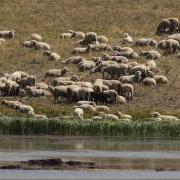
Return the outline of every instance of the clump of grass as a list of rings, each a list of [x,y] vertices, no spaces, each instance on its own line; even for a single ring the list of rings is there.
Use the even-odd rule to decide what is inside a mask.
[[[123,121],[94,121],[90,120],[80,121],[71,117],[67,118],[55,118],[44,120],[35,119],[29,118],[12,118],[4,117],[0,119],[0,134],[8,134],[31,135],[55,135],[53,134],[59,135],[72,136],[76,135],[78,136],[82,135],[89,136],[180,136],[180,122],[178,121],[174,122],[166,121],[161,122],[141,120],[129,122]]]

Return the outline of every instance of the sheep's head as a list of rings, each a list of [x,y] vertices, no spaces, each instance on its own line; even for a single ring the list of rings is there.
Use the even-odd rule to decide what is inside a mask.
[[[152,118],[155,118],[160,117],[160,113],[158,112],[154,112],[150,114]]]
[[[124,33],[123,36],[123,38],[125,38],[129,37],[129,34],[128,33]]]
[[[48,56],[52,55],[51,54],[51,51],[47,50],[43,53],[43,55]]]

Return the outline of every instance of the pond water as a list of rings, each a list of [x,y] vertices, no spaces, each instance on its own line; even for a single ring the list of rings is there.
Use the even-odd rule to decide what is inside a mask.
[[[25,161],[30,159],[57,158],[61,157],[64,161],[69,160],[92,161],[97,163],[100,165],[106,165],[110,168],[105,170],[71,171],[67,170],[62,171],[54,170],[0,170],[0,179],[72,179],[70,180],[78,179],[180,179],[180,139],[170,138],[151,138],[113,137],[106,137],[102,138],[96,137],[68,137],[46,136],[0,136],[0,162]]]

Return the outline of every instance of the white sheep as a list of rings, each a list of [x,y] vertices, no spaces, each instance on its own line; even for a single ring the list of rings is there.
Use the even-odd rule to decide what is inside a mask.
[[[9,31],[9,30],[5,31],[0,31],[0,38],[14,38],[16,33],[14,30]]]
[[[106,36],[100,35],[96,37],[98,38],[97,39],[99,43],[108,43],[109,41],[109,40]]]
[[[80,120],[84,120],[83,115],[84,117],[84,110],[81,108],[75,108],[74,111],[74,115],[78,117]]]
[[[129,43],[132,44],[133,43],[133,39],[128,33],[124,33],[123,36],[123,42],[122,40],[123,44]]]
[[[156,80],[152,78],[147,78],[149,77],[145,78],[143,81],[143,85],[144,84],[148,86],[156,86]]]
[[[158,112],[154,112],[152,113],[151,114],[151,118],[158,118],[160,120],[176,120],[174,121],[179,120],[177,117],[168,115],[162,115]]]
[[[166,76],[162,75],[155,75],[154,78],[157,84],[162,83],[163,84],[167,84],[168,82],[168,78]]]
[[[31,34],[30,38],[31,40],[42,41],[42,36],[36,33],[32,34]]]
[[[31,40],[31,45],[34,49],[39,50],[50,50],[51,48],[49,44],[44,42],[40,42],[35,40]]]
[[[58,54],[54,52],[52,52],[48,50],[46,50],[43,54],[43,55],[48,56],[48,60],[51,61],[57,61],[61,59],[61,56]]]
[[[72,51],[72,54],[82,54],[89,53],[90,49],[89,47],[76,47],[78,48],[74,48]]]

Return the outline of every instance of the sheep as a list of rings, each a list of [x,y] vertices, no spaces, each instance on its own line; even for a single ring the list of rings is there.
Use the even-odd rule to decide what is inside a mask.
[[[32,112],[32,115],[34,118],[47,120],[48,119],[46,115],[38,114],[33,114]]]
[[[35,87],[38,89],[42,89],[47,90],[49,86],[47,86],[49,85],[44,82],[39,82],[37,83],[36,83]]]
[[[120,119],[132,120],[132,116],[130,115],[124,114],[121,112],[117,112],[117,115],[119,118]]]
[[[88,112],[95,113],[96,111],[96,107],[93,106],[89,104],[83,104],[79,106],[75,106],[75,108],[79,108],[83,109],[83,110]]]
[[[109,40],[106,36],[100,35],[101,36],[97,36],[97,41],[100,43],[108,43],[109,41]]]
[[[72,36],[73,32],[68,32],[60,34],[60,38],[64,39],[69,38],[69,40]]]
[[[113,56],[123,56],[130,59],[137,59],[139,57],[137,53],[133,51],[129,50],[125,51],[119,51],[121,52],[117,51],[114,51]]]
[[[180,33],[176,33],[176,34],[169,35],[168,37],[169,39],[173,39],[179,41],[180,43]]]
[[[54,52],[52,52],[48,50],[47,50],[42,54],[45,56],[47,56],[49,61],[56,61],[61,60],[61,56],[58,54]]]
[[[25,78],[29,76],[29,74],[25,72],[21,71],[15,71],[14,73],[10,74],[9,78],[10,80],[18,82],[19,81],[23,78]]]
[[[143,84],[149,86],[156,86],[156,80],[152,78],[147,78],[149,77],[145,78],[143,81]]]
[[[150,51],[142,51],[140,52],[140,56],[143,56],[148,59],[160,59],[161,58],[161,54],[157,51],[153,50],[148,50]]]
[[[143,75],[143,73],[146,74],[147,69],[146,65],[142,64],[137,64],[139,65],[134,66],[131,68],[129,68],[129,74],[132,75],[136,73],[138,71],[142,73]]]
[[[31,86],[33,87],[28,86],[27,85],[26,90],[27,95],[34,97],[37,97],[44,96],[44,90],[42,89],[36,89],[36,87]]]
[[[32,34],[31,34],[30,38],[32,39],[30,40],[42,41],[42,36],[36,33]]]
[[[94,121],[104,120],[103,119],[103,117],[99,116],[94,116],[90,118]]]
[[[150,38],[142,38],[140,39],[139,39],[136,41],[134,45],[137,46],[141,47],[148,46],[157,47],[157,41],[154,40]]]
[[[109,98],[107,99],[109,103],[114,104],[116,104],[117,100],[117,98],[118,94],[117,94],[116,90],[107,90],[103,91],[103,94],[107,97]]]
[[[95,44],[89,45],[90,49],[93,51],[112,51],[113,50],[111,46],[107,44],[103,43],[101,44]]]
[[[50,77],[60,77],[65,75],[69,70],[69,68],[65,67],[62,69],[52,69],[48,70],[45,74],[45,78]]]
[[[89,101],[91,96],[91,93],[94,92],[92,88],[82,87],[78,89],[78,100],[82,100]]]
[[[120,86],[121,86],[121,82],[120,82],[117,80],[103,80],[104,85],[108,86],[109,89],[112,90],[118,91]]]
[[[8,79],[5,84],[6,95],[11,96],[17,96],[19,92],[20,87],[19,84],[16,83],[16,82],[9,79]]]
[[[29,115],[34,115],[35,114],[34,111],[33,107],[29,106],[31,105],[21,104],[18,108],[17,110],[22,113],[27,113]]]
[[[95,107],[96,107],[96,106],[95,102],[91,101],[79,101],[75,103],[77,104],[75,105],[79,106],[83,104],[89,104]]]
[[[49,44],[44,42],[40,42],[35,40],[31,40],[31,45],[34,49],[39,50],[50,50],[51,48]]]
[[[84,120],[83,115],[84,117],[84,110],[81,108],[75,108],[74,111],[74,115],[78,117],[80,120]]]
[[[120,77],[121,75],[125,75],[128,67],[126,64],[124,64],[112,65],[114,64],[110,65],[107,67],[103,67],[102,70],[103,75],[103,79],[105,78],[105,74],[106,72],[109,76],[110,74],[110,78]]]
[[[157,47],[159,49],[164,51],[166,48],[166,40],[162,40],[158,42]]]
[[[79,63],[78,66],[78,70],[81,72],[83,72],[87,70],[90,70],[95,67],[95,63],[92,61],[83,61]]]
[[[83,87],[92,88],[93,86],[91,82],[81,81],[77,82],[75,82],[75,85],[77,85],[81,87]]]
[[[113,51],[124,52],[126,52],[133,53],[134,51],[132,48],[128,47],[115,46],[113,49]]]
[[[109,90],[109,87],[105,85],[100,83],[100,84],[95,82],[93,85],[93,87],[92,87],[95,93],[97,93],[101,92],[105,90]]]
[[[142,75],[141,71],[136,71],[134,75],[129,75],[121,76],[118,80],[122,83],[131,83],[129,84],[136,82],[140,82],[141,80],[141,75]]]
[[[96,108],[97,111],[110,111],[110,108],[107,106],[101,105],[97,105]]]
[[[12,31],[0,31],[0,38],[14,38],[16,33],[14,30],[10,30]]]
[[[79,47],[75,48],[72,50],[72,54],[83,54],[91,52],[90,51],[90,47],[89,46],[87,47]]]
[[[179,49],[180,45],[178,41],[173,39],[170,39],[166,40],[164,51],[165,54],[170,54],[174,53]]]
[[[35,86],[36,84],[36,76],[32,75],[30,75],[27,77],[21,78],[21,80],[17,81],[21,88],[25,88],[27,86]]]
[[[102,116],[104,120],[119,120],[118,116],[117,116],[113,114],[106,114],[103,112],[99,112],[100,116]]]
[[[173,120],[175,121],[180,119],[176,118],[178,117],[167,115],[162,115],[158,112],[155,112],[151,113],[151,115],[152,118],[157,118],[161,120],[171,120],[169,121]]]
[[[95,44],[96,44],[97,40],[97,34],[94,32],[89,32],[85,34],[85,37],[82,43],[82,45]]]
[[[85,37],[85,33],[84,33],[80,31],[74,31],[71,35],[71,39],[75,39],[73,38],[78,39],[84,39]]]
[[[123,44],[129,43],[132,44],[133,43],[133,39],[128,33],[124,33],[123,38],[123,42],[122,40]]]
[[[170,18],[166,19],[162,19],[158,26],[156,31],[156,35],[161,35],[163,33],[174,33],[178,27],[179,23],[179,20],[176,18]]]
[[[153,60],[148,60],[147,64],[146,62],[147,70],[154,71],[156,70],[157,66],[155,61]]]
[[[22,47],[29,48],[33,48],[33,46],[30,39],[30,42],[29,40],[27,41],[28,40],[24,41],[23,40]]]
[[[65,60],[66,65],[67,64],[72,63],[73,64],[77,64],[83,61],[87,61],[87,59],[81,56],[73,56]]]
[[[168,78],[166,76],[162,75],[155,75],[154,78],[157,84],[162,83],[163,84],[167,84],[168,82]]]
[[[121,85],[118,91],[118,94],[125,97],[127,99],[132,101],[134,94],[134,89],[132,84],[124,83],[126,84],[121,84]]]
[[[125,97],[121,96],[118,95],[117,98],[117,103],[121,104],[125,104],[127,101]]]
[[[2,105],[5,105],[11,108],[16,109],[21,105],[22,105],[22,103],[18,101],[16,101],[12,100],[14,101],[10,100],[12,101],[7,100],[3,100],[2,103]]]

